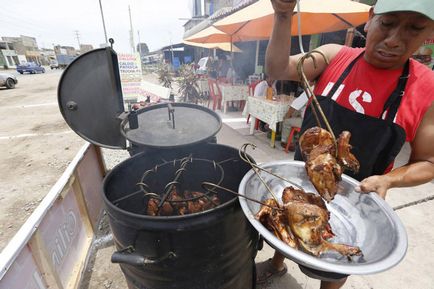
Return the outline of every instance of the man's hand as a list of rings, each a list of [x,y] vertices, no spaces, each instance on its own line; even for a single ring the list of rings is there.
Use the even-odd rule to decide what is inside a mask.
[[[296,0],[271,0],[272,5],[276,14],[282,15],[284,16],[288,15],[292,15],[293,12],[296,5]]]
[[[389,177],[386,175],[373,175],[375,176],[368,177],[361,181],[360,186],[356,187],[356,191],[363,193],[376,192],[381,198],[385,199],[387,191],[391,186],[391,182],[389,181]]]
[[[286,119],[291,118],[292,114],[296,111],[295,110],[293,107],[289,107],[288,111],[287,112],[284,117],[284,119]]]

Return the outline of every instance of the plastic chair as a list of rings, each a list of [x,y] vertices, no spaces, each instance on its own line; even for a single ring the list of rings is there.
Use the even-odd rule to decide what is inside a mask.
[[[285,152],[288,153],[290,144],[291,144],[295,133],[298,132],[300,132],[301,127],[295,127],[293,126],[290,131],[290,133],[288,137],[285,149]]]
[[[210,95],[210,100],[212,99],[213,103],[213,110],[220,109],[221,109],[221,105],[222,95],[220,89],[216,80],[211,78],[208,78],[209,91]],[[208,103],[208,107],[209,107],[210,101]]]

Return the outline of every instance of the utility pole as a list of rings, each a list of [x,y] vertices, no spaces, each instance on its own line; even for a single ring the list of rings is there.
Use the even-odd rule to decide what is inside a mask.
[[[108,45],[108,40],[106,30],[104,18],[103,10],[101,2],[101,0],[99,0],[100,9],[102,20],[104,32],[105,40],[105,44]]]
[[[169,38],[171,55],[171,62],[173,69],[174,67],[174,54],[173,49],[172,38],[172,34],[169,30]]]
[[[138,32],[138,45],[139,51],[140,57],[142,53],[141,46],[140,37],[140,33],[138,29],[137,34]]]
[[[132,53],[136,52],[135,51],[134,43],[133,28],[132,24],[131,13],[130,6],[128,6],[129,13],[130,27],[130,44],[132,49]]]
[[[78,44],[78,48],[80,51],[80,46],[81,46],[80,42],[80,38],[79,31],[77,30],[74,31],[75,33]]]
[[[140,39],[140,35],[139,30],[137,31],[138,35],[138,44],[139,56],[140,62],[142,65],[142,49]]]

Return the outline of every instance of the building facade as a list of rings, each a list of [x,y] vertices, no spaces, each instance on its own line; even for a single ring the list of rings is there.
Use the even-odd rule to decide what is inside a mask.
[[[2,37],[2,40],[6,42],[12,43],[13,47],[15,51],[18,56],[24,55],[25,61],[30,62],[34,62],[39,64],[43,64],[43,59],[41,56],[37,43],[36,38],[22,35],[18,37]]]
[[[19,58],[15,50],[14,49],[13,43],[5,41],[0,41],[0,68],[8,69],[9,68],[14,68],[20,63]]]
[[[89,51],[93,50],[93,46],[89,44],[80,44],[80,54],[83,54]]]

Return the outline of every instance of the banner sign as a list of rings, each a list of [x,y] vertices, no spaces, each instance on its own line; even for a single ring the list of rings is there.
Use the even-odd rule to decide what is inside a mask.
[[[142,71],[141,66],[140,57],[138,53],[132,54],[128,54],[118,53],[118,62],[123,95],[124,99],[137,99],[141,94],[141,89]]]

